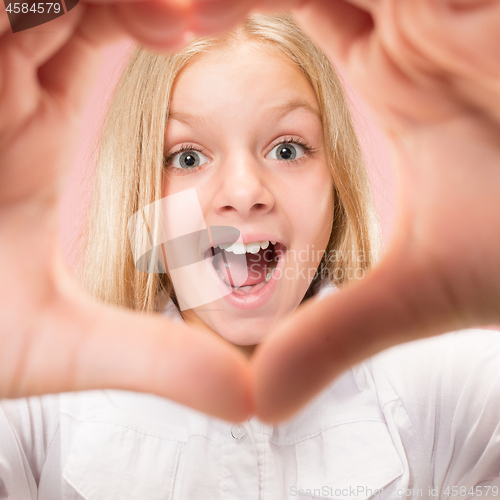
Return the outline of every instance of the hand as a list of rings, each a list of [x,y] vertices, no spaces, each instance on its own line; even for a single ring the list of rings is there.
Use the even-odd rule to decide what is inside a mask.
[[[500,185],[500,2],[471,0],[313,0],[304,2],[294,11],[303,28],[333,60],[343,66],[351,80],[372,106],[389,135],[397,170],[398,210],[394,235],[382,260],[363,280],[350,285],[343,292],[316,304],[305,304],[258,348],[253,360],[257,414],[266,421],[277,421],[288,417],[336,376],[351,365],[394,344],[471,326],[500,322],[500,213],[498,199]]]
[[[142,43],[158,49],[175,49],[182,41],[188,14],[165,1],[160,8],[149,3],[104,3],[78,6],[67,14],[42,26],[53,33],[21,32],[12,34],[3,6],[0,15],[0,272],[1,279],[0,322],[0,399],[53,392],[111,387],[155,393],[229,420],[243,420],[250,412],[249,376],[246,362],[238,352],[200,330],[177,324],[157,315],[145,316],[116,307],[106,306],[88,297],[74,282],[62,259],[57,238],[57,204],[67,169],[71,165],[84,104],[96,71],[102,44],[132,33]]]
[[[301,26],[335,63],[341,65],[349,75],[350,80],[374,108],[382,125],[391,132],[398,132],[404,127],[411,128],[416,125],[440,122],[468,112],[481,112],[500,121],[500,67],[499,29],[500,3],[496,0],[417,0],[412,2],[392,0],[314,0],[305,2],[295,12]]]
[[[19,99],[9,118],[23,117],[31,127],[18,128],[7,121],[0,123],[0,153],[3,167],[0,197],[6,214],[1,219],[3,275],[7,293],[3,302],[1,394],[5,396],[108,386],[151,391],[227,418],[242,418],[249,407],[245,368],[241,358],[200,336],[196,336],[203,363],[197,364],[196,354],[187,345],[197,332],[154,318],[146,318],[100,305],[86,298],[71,280],[60,259],[54,236],[54,204],[65,153],[69,157],[70,147],[55,145],[50,133],[43,142],[43,132],[57,129],[68,145],[77,135],[57,113],[57,88],[67,95],[61,103],[76,121],[87,85],[82,68],[94,61],[98,44],[127,32],[153,48],[162,49],[180,43],[183,35],[173,31],[173,25],[185,26],[168,11],[169,4],[131,4],[88,5],[85,16],[72,22],[62,51],[53,50],[30,67],[40,69],[31,86],[35,104],[53,114],[35,112]],[[266,420],[277,420],[291,414],[326,383],[351,364],[389,345],[453,328],[497,319],[498,281],[498,239],[492,238],[491,229],[497,222],[494,199],[499,182],[495,166],[498,159],[496,122],[484,111],[477,83],[481,80],[474,71],[468,85],[435,114],[391,113],[390,103],[370,98],[395,138],[394,147],[400,163],[399,195],[402,201],[396,234],[383,261],[368,278],[331,299],[302,308],[258,351],[255,361],[257,413]],[[359,77],[379,77],[379,99],[384,91],[383,82],[387,67],[368,51],[347,50],[365,46],[376,37],[379,20],[369,29],[359,31],[373,11],[351,10],[344,2],[305,1],[298,14],[300,20],[325,49],[339,52],[344,59],[360,63]],[[218,2],[197,3],[188,14],[193,31],[220,32],[237,22],[253,2]],[[37,153],[46,169],[33,170],[26,145],[44,146]],[[337,34],[316,29],[328,20],[335,25],[334,15],[338,15],[339,26],[354,27]],[[193,365],[206,377],[226,394],[214,394],[200,384]],[[414,89],[425,103],[427,90],[420,92],[418,78],[402,80],[400,90]],[[168,343],[179,342],[168,360],[179,359],[179,350],[185,350],[181,368],[163,361],[170,351]],[[19,248],[27,248],[37,241],[37,256],[20,255]],[[28,166],[40,176],[30,184],[22,171]],[[166,384],[181,371],[185,385]],[[72,59],[66,55],[79,47],[87,56]],[[472,175],[471,168],[481,154],[480,174]],[[135,325],[147,327],[150,335],[138,337]],[[109,347],[122,349],[112,360]],[[329,18],[321,8],[336,9]],[[168,324],[172,337],[160,332]],[[53,22],[68,22],[71,13]],[[222,384],[225,378],[234,380],[228,388]],[[223,359],[224,375],[216,370]],[[130,372],[130,367],[141,367],[139,374]],[[0,18],[2,33],[8,23]],[[281,1],[279,7],[298,3]],[[48,83],[49,93],[39,96]],[[472,8],[468,19],[477,19]],[[477,8],[490,8],[483,1]],[[18,227],[28,228],[21,236]],[[10,90],[15,96],[9,72]],[[20,314],[21,306],[30,316]],[[396,93],[396,101],[406,102]],[[278,4],[267,2],[268,9]]]

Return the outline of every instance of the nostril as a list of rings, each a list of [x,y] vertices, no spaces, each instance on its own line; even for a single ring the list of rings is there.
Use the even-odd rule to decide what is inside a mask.
[[[261,203],[257,203],[253,206],[258,210],[265,209],[266,205]]]

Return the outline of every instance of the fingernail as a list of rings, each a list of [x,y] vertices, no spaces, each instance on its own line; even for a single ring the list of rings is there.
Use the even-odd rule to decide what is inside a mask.
[[[116,10],[117,14],[122,22],[127,28],[130,34],[147,46],[152,47],[162,47],[167,48],[175,46],[183,36],[188,27],[188,19],[185,10],[174,6],[170,3],[161,3],[148,1],[139,4],[135,3],[124,3],[117,5]]]
[[[200,35],[211,34],[216,34],[230,30],[236,25],[244,20],[254,3],[252,0],[243,0],[239,1],[229,0],[192,0],[191,7],[191,11],[192,15],[191,20],[190,30]]]

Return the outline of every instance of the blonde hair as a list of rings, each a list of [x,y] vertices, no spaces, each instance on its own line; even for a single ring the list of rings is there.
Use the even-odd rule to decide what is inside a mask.
[[[164,179],[164,133],[174,83],[181,69],[205,53],[230,47],[243,43],[251,43],[277,51],[300,68],[315,92],[322,115],[325,151],[334,186],[334,220],[331,235],[317,274],[304,298],[314,295],[325,273],[339,286],[360,276],[355,270],[365,271],[372,266],[377,256],[379,234],[368,181],[360,149],[340,82],[326,56],[299,30],[291,14],[255,15],[224,36],[196,39],[177,54],[155,54],[139,47],[133,53],[116,89],[104,128],[98,160],[82,280],[85,288],[90,294],[101,301],[148,313],[162,310],[170,297],[177,303],[172,284],[167,274],[145,273],[136,269],[127,232],[127,222],[135,212],[161,198]]]

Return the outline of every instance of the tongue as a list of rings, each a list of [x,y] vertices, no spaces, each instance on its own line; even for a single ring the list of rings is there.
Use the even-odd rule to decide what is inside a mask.
[[[214,267],[222,273],[224,277],[224,281],[227,285],[243,287],[244,286],[255,285],[265,280],[266,276],[267,266],[266,260],[270,260],[270,248],[265,250],[261,249],[258,253],[254,254],[246,253],[246,266],[240,255],[236,255],[231,252],[224,252],[224,259],[222,253],[215,256],[213,262]],[[245,275],[248,273],[247,279],[245,281]],[[223,262],[225,257],[227,265]]]
[[[247,262],[248,278],[241,286],[255,285],[265,280],[266,276],[267,269],[267,265],[266,261],[264,257],[264,253],[267,250],[260,249],[258,253],[254,254],[247,253],[246,256]],[[270,253],[267,249],[268,255]]]

